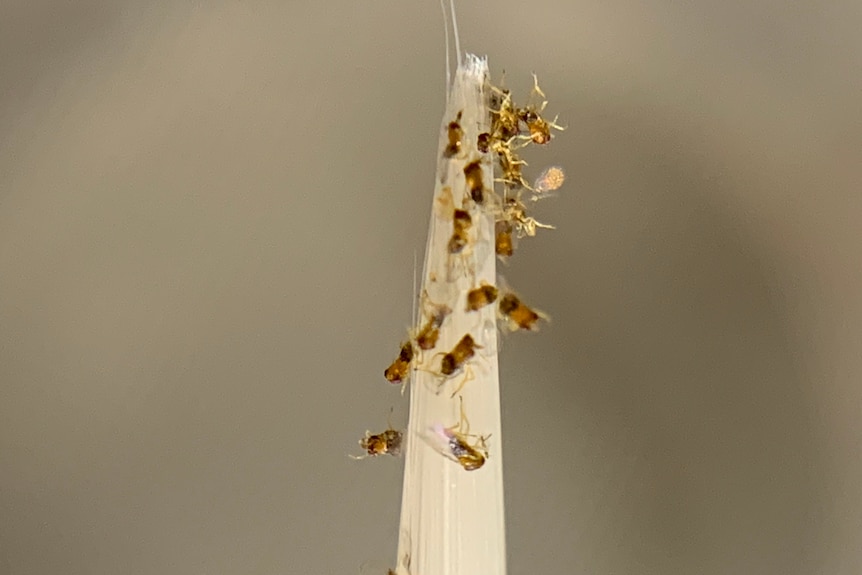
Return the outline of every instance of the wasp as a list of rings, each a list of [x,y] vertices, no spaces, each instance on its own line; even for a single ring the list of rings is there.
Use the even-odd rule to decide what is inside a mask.
[[[522,173],[522,168],[527,165],[527,162],[521,159],[516,152],[517,148],[517,135],[505,140],[492,136],[490,142],[490,149],[497,155],[497,162],[504,177],[495,180],[503,182],[508,188],[525,188],[530,189],[529,185],[524,179]]]
[[[514,249],[514,241],[512,235],[514,230],[512,223],[505,219],[502,219],[495,222],[495,253],[502,258],[507,258],[513,255]]]
[[[491,123],[492,133],[495,138],[505,141],[519,135],[520,133],[518,110],[514,105],[509,90],[495,87],[492,87],[491,109]]]
[[[447,129],[447,133],[448,143],[444,150],[444,156],[450,158],[456,155],[461,151],[462,145],[463,130],[460,124],[462,113],[459,111],[455,120],[449,123]]]
[[[492,141],[492,137],[490,133],[486,132],[483,132],[478,135],[477,140],[477,149],[482,153],[488,153]]]
[[[533,143],[541,145],[547,144],[551,138],[551,127],[558,129],[563,129],[553,122],[550,122],[541,117],[536,111],[526,108],[519,111],[519,117],[526,125],[528,129],[530,139]]]
[[[504,295],[500,300],[498,306],[499,312],[506,320],[511,331],[523,330],[536,331],[538,328],[537,323],[539,319],[548,320],[547,314],[532,309],[525,304],[513,293],[510,292]]]
[[[469,333],[464,335],[452,350],[444,355],[441,361],[441,366],[440,370],[441,374],[448,377],[452,375],[462,368],[467,361],[475,355],[475,350],[481,347],[476,344],[472,336]]]
[[[551,128],[563,131],[564,128],[556,124],[557,117],[552,121],[545,120],[541,115],[548,103],[545,95],[539,87],[538,83],[537,76],[533,73],[534,85],[532,92],[532,96],[537,96],[543,100],[538,107],[531,104],[525,107],[516,110],[516,115],[519,121],[523,122],[526,126],[529,133],[529,140],[536,144],[541,145],[547,144],[551,138]]]
[[[468,292],[467,297],[466,311],[476,311],[495,302],[498,296],[498,289],[494,286],[483,282],[480,286]]]
[[[446,318],[451,313],[451,309],[445,305],[432,305],[432,310],[427,321],[419,331],[414,340],[417,346],[422,350],[429,350],[435,348],[439,335],[439,330]]]
[[[467,210],[459,209],[453,210],[453,233],[447,245],[447,250],[450,257],[447,273],[449,282],[453,280],[453,273],[456,269],[456,262],[460,261],[465,274],[470,274],[474,273],[470,258],[468,256],[472,253],[468,247],[470,244],[470,239],[469,232],[472,227],[473,223],[471,215]],[[454,262],[451,256],[459,256]]]
[[[469,333],[462,337],[450,352],[445,353],[441,352],[436,355],[443,355],[438,372],[420,366],[419,369],[433,373],[438,376],[442,376],[437,392],[439,393],[441,387],[445,384],[447,379],[463,369],[465,369],[466,373],[464,379],[460,382],[451,396],[454,397],[466,383],[472,379],[472,373],[466,364],[471,358],[475,356],[476,350],[481,348]]]
[[[512,150],[510,142],[500,142],[495,145],[497,153],[498,162],[503,177],[497,180],[502,182],[509,188],[523,188],[530,189],[529,185],[524,179],[522,171],[523,167],[529,164],[523,160]]]
[[[400,455],[403,438],[403,433],[390,427],[379,434],[372,434],[367,430],[364,437],[359,440],[359,445],[366,452],[360,456],[355,456],[351,455],[350,457],[357,460],[387,454],[394,456]]]
[[[469,435],[469,422],[464,411],[463,398],[461,398],[459,423],[451,427],[444,427],[440,424],[435,424],[431,429],[435,437],[436,448],[446,457],[457,463],[467,471],[479,470],[489,457],[487,443],[490,435],[480,436],[471,444],[469,438],[477,436]]]
[[[461,253],[468,244],[469,240],[468,233],[472,225],[472,218],[467,210],[455,209],[453,216],[453,234],[449,241],[447,250],[451,254],[456,254]]]
[[[517,197],[509,197],[505,201],[501,217],[501,221],[507,222],[511,228],[513,228],[519,239],[525,236],[534,237],[538,228],[551,229],[555,229],[553,225],[544,224],[527,215],[526,205]]]
[[[469,334],[464,335],[450,352],[443,354],[441,361],[439,373],[445,379],[441,382],[441,386],[445,384],[445,380],[462,370],[466,372],[462,381],[460,381],[451,395],[452,398],[460,391],[467,382],[473,379],[473,375],[471,369],[466,364],[469,360],[475,356],[477,349],[483,348],[477,344],[472,336]]]
[[[483,205],[485,201],[485,195],[483,170],[481,164],[481,160],[474,160],[465,165],[464,171],[467,187],[471,198],[477,205]]]
[[[409,376],[409,372],[414,355],[413,342],[407,341],[402,344],[399,355],[393,362],[384,372],[385,377],[391,384],[398,384],[404,382]]]

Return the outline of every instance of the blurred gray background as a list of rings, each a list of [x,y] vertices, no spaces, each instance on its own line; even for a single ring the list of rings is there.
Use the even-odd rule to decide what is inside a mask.
[[[444,96],[443,23],[437,1],[363,0],[316,2],[7,1],[0,3],[0,574],[359,574],[361,564],[394,562],[402,461],[350,461],[363,430],[405,421],[406,401],[381,378],[410,320],[414,252],[422,256]],[[857,574],[862,571],[861,409],[862,273],[857,250],[862,234],[862,4],[856,1],[547,2],[460,1],[458,11],[463,48],[489,56],[494,77],[526,96],[535,70],[566,130],[547,150],[528,156],[534,168],[561,163],[570,177],[560,196],[539,206],[537,216],[559,226],[522,246],[504,274],[527,298],[554,318],[541,333],[505,338],[502,361],[505,464],[510,572],[600,574]]]

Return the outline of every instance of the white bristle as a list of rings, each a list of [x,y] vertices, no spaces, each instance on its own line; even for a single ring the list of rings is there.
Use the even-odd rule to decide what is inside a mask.
[[[396,574],[402,575],[506,575],[500,403],[494,304],[475,311],[466,311],[466,293],[483,282],[496,284],[493,213],[470,200],[463,166],[480,159],[485,190],[493,190],[493,169],[490,156],[477,150],[477,135],[489,130],[488,60],[468,54],[456,72],[443,121],[421,291],[429,302],[448,305],[452,311],[440,329],[440,337],[434,350],[424,352],[411,376],[410,405]],[[440,452],[446,448],[446,428],[455,428],[461,421],[461,396],[471,436],[487,436],[488,458],[482,467],[468,472],[456,461]],[[450,350],[469,332],[479,347],[464,373],[445,379],[438,375],[441,355]],[[468,210],[471,215],[470,244],[463,254],[451,255],[447,247],[453,233],[452,211],[456,208]],[[448,143],[447,127],[458,116],[463,135],[459,152],[448,158],[444,152]],[[473,379],[462,382],[469,371]],[[453,392],[463,382],[463,386],[454,397]]]

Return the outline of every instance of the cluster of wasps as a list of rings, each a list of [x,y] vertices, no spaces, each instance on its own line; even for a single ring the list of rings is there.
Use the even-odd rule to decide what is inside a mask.
[[[465,199],[461,208],[455,207],[450,187],[444,187],[437,201],[447,206],[446,215],[451,218],[452,234],[446,245],[449,257],[464,255],[471,243],[470,233],[474,223],[470,207],[494,216],[494,243],[497,257],[506,262],[514,254],[517,239],[534,236],[539,228],[554,228],[529,216],[528,206],[560,188],[565,178],[562,168],[555,166],[545,169],[531,186],[524,178],[523,169],[527,165],[518,153],[528,146],[544,146],[552,140],[552,130],[563,130],[556,122],[543,116],[547,101],[534,74],[534,84],[528,104],[517,107],[508,90],[490,86],[490,131],[477,134],[476,148],[483,156],[478,159],[464,158],[465,136],[460,112],[448,123],[442,155],[444,159],[464,162]],[[442,357],[432,370],[421,359],[425,353],[436,349],[441,329],[453,312],[449,304],[432,302],[426,293],[422,294],[421,319],[401,345],[396,357],[383,373],[388,383],[404,386],[415,369],[433,372],[444,383],[464,373],[464,377],[452,394],[453,398],[470,379],[470,363],[481,348],[470,333],[465,333],[451,349],[439,351],[434,357]],[[546,315],[526,305],[514,291],[483,282],[477,286],[466,292],[464,313],[472,313],[495,304],[498,318],[509,331],[535,331]],[[431,440],[437,450],[469,472],[481,468],[488,457],[487,436],[471,435],[463,401],[460,397],[460,420],[453,426],[434,425],[431,429]],[[358,443],[365,453],[354,459],[386,455],[400,455],[404,433],[392,428],[391,422],[386,430],[377,434],[367,433]],[[495,181],[502,184],[502,195],[484,186],[484,166],[490,153],[501,174]]]
[[[479,135],[479,150],[495,153],[502,177],[496,180],[502,184],[503,191],[499,209],[496,214],[495,249],[498,256],[505,261],[514,254],[515,242],[513,238],[534,237],[539,228],[553,229],[553,225],[543,224],[528,214],[528,202],[536,202],[560,188],[565,180],[565,173],[560,166],[551,166],[542,171],[531,186],[524,178],[523,169],[527,164],[519,155],[520,150],[531,145],[544,146],[552,140],[552,130],[564,130],[556,122],[557,118],[548,121],[542,114],[548,102],[534,73],[534,84],[529,102],[523,107],[516,106],[508,90],[493,87],[491,132]]]

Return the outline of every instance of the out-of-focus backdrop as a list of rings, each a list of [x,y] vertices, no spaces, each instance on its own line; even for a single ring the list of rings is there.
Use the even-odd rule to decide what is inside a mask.
[[[436,1],[225,2],[9,1],[0,8],[0,574],[358,574],[362,566],[394,562],[402,462],[394,459],[351,461],[360,434],[406,418],[406,400],[381,378],[410,321],[414,253],[422,257],[444,95],[444,47],[441,8]],[[503,419],[505,467],[510,573],[855,575],[862,571],[861,353],[862,335],[862,97],[862,6],[858,1],[524,2],[481,0],[458,5],[462,48],[489,56],[495,78],[525,97],[535,71],[566,129],[547,150],[530,154],[531,169],[561,163],[570,176],[560,195],[539,205],[536,216],[559,227],[523,244],[503,274],[527,299],[553,317],[541,333],[506,337],[502,343]]]

